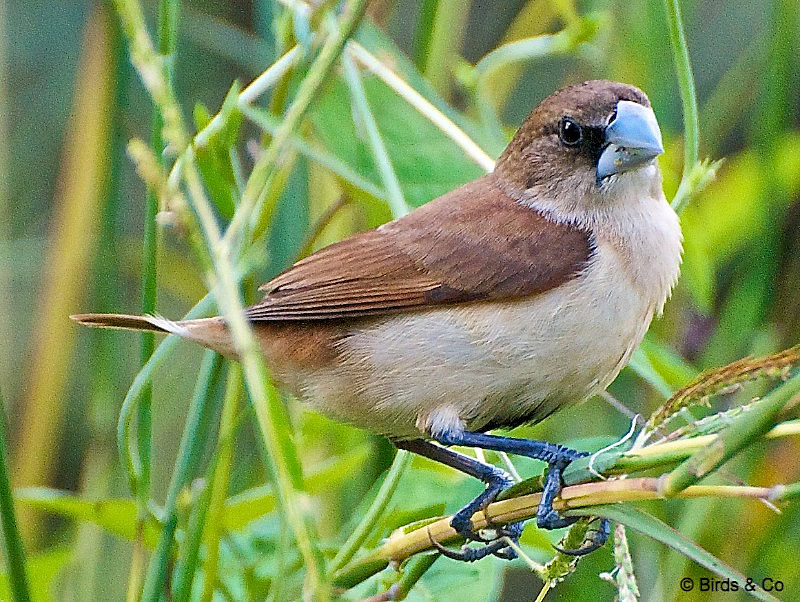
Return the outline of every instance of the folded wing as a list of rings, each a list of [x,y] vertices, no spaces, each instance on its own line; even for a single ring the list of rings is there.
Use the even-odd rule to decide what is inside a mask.
[[[247,317],[254,321],[343,319],[392,313],[446,304],[519,299],[547,291],[579,276],[592,254],[592,234],[571,225],[555,223],[534,210],[510,198],[497,185],[492,174],[465,185],[431,202],[410,214],[374,230],[361,233],[327,247],[304,259],[262,287],[268,291],[262,301],[246,310]]]

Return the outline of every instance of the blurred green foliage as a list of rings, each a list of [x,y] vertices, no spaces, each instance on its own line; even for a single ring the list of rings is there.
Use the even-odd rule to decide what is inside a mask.
[[[151,103],[131,67],[111,6],[99,1],[0,3],[0,133],[0,225],[1,334],[6,351],[0,357],[0,386],[8,399],[12,477],[19,509],[46,511],[21,515],[34,600],[122,599],[126,591],[138,510],[114,444],[114,426],[120,404],[139,366],[137,336],[79,330],[67,321],[67,313],[88,310],[139,313],[145,190],[124,153],[128,138],[150,139]],[[726,158],[716,180],[692,200],[682,217],[685,242],[683,275],[663,318],[654,324],[632,370],[625,370],[609,390],[635,412],[648,415],[663,402],[665,390],[683,385],[699,372],[743,357],[786,348],[800,341],[800,131],[797,96],[800,69],[798,5],[790,0],[717,2],[688,0],[681,3],[697,85],[702,157]],[[600,77],[633,83],[648,92],[663,129],[667,151],[661,162],[668,197],[677,189],[682,167],[682,114],[662,2],[517,0],[499,3],[437,0],[373,0],[356,38],[494,156],[530,109],[561,84]],[[308,250],[391,219],[378,167],[342,74],[337,70],[311,107],[274,179],[261,221],[267,235],[244,261],[254,274],[243,282],[246,294]],[[198,449],[176,502],[178,540],[193,534],[193,517],[211,480],[227,484],[219,504],[206,500],[220,525],[215,599],[295,599],[303,582],[299,556],[276,505],[253,412],[242,402],[233,419],[229,474],[220,476],[217,438],[228,370],[223,368],[208,384],[204,417],[195,434]],[[296,42],[308,48],[315,22],[306,23],[276,0],[181,2],[174,81],[181,107],[202,127],[235,81],[249,82]],[[305,411],[288,400],[322,552],[332,556],[364,515],[393,456],[390,444],[374,436]],[[754,501],[703,499],[647,503],[645,508],[746,575],[784,580],[787,599],[798,596],[800,580],[790,553],[800,536],[800,509],[789,505],[781,515]],[[483,172],[455,143],[371,73],[362,72],[366,96],[406,201],[416,207]],[[144,546],[154,546],[202,353],[180,344],[154,375],[151,514],[141,524]],[[230,217],[260,144],[267,143],[309,65],[304,58],[254,111],[264,119],[233,124],[198,160],[219,216]],[[409,600],[530,600],[542,586],[521,561],[509,564],[493,558],[468,566],[439,559],[411,592]],[[459,509],[482,485],[424,460],[415,458],[368,540],[369,546],[410,521]],[[200,270],[180,226],[159,229],[157,312],[174,318],[186,312],[205,292]],[[595,448],[628,430],[628,419],[599,398],[514,433]],[[634,567],[644,599],[688,599],[678,588],[680,578],[710,576],[678,553],[630,531]],[[745,453],[726,465],[726,474],[760,486],[800,480],[799,442],[788,438]],[[480,87],[471,66],[505,42],[587,25],[578,44],[556,53],[502,65]],[[616,591],[596,575],[614,566],[609,548],[593,554],[548,599],[581,600],[612,599]],[[526,552],[539,563],[549,560],[556,535],[528,527],[521,541]],[[383,592],[395,577],[390,569],[346,594],[347,600]],[[722,410],[764,393],[764,385],[751,385],[719,402]],[[208,540],[202,540],[192,596],[201,597]],[[534,461],[514,461],[523,476],[542,470]],[[147,2],[149,31],[156,31],[157,2]],[[53,266],[67,266],[68,274],[52,274]],[[45,332],[49,348],[36,350]]]

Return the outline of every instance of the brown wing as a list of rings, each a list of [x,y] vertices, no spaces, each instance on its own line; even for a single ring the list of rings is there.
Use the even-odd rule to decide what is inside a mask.
[[[337,319],[389,313],[444,304],[521,298],[551,289],[574,277],[584,268],[592,253],[591,234],[577,228],[553,222],[510,198],[495,184],[495,176],[489,175],[464,185],[398,220],[331,245],[304,259],[262,287],[268,291],[262,301],[246,310],[247,316],[253,321]]]

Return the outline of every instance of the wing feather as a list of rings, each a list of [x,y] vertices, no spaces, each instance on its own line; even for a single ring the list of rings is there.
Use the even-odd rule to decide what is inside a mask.
[[[593,245],[590,233],[573,226],[556,223],[506,195],[497,184],[492,174],[464,185],[398,220],[331,245],[302,260],[261,288],[267,291],[261,302],[245,310],[249,320],[258,321],[342,319],[393,313],[438,305],[481,301],[518,299],[546,291],[578,276],[591,258]]]

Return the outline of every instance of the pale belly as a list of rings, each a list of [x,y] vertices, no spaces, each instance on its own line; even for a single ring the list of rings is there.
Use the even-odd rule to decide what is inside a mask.
[[[478,430],[540,420],[559,408],[583,400],[607,386],[628,360],[649,326],[656,305],[650,297],[637,292],[619,271],[600,254],[584,275],[556,290],[525,300],[500,304],[475,304],[442,308],[391,318],[354,331],[341,344],[342,364],[336,369],[320,370],[306,375],[302,396],[318,410],[341,420],[394,437],[414,437],[459,429]]]

